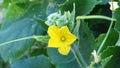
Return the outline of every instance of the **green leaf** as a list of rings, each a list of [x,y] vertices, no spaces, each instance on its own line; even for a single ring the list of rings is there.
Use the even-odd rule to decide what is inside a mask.
[[[76,60],[72,61],[67,63],[59,64],[58,63],[57,68],[80,68]]]
[[[76,14],[77,16],[80,15],[86,15],[90,13],[95,6],[97,3],[98,5],[98,1],[96,0],[68,0],[58,8],[63,11],[69,11],[67,10],[72,11],[73,10],[72,7],[73,7],[73,3],[75,3]]]
[[[110,61],[105,65],[105,68],[119,68],[120,62],[119,64],[120,58],[119,59],[120,53],[120,47],[116,46],[111,46],[109,47],[105,50],[102,52],[100,56],[101,56],[101,59],[104,59],[112,55],[112,57]]]
[[[100,68],[105,68],[106,64],[111,60],[112,56],[110,56],[106,58],[101,60],[101,64]]]
[[[119,32],[120,32],[120,15],[119,17],[120,13],[120,8],[119,8],[115,10],[114,15],[114,19],[115,17],[117,21],[116,21],[115,25],[115,29]]]
[[[48,55],[52,61],[53,64],[56,65],[57,68],[80,68],[76,60],[75,59],[75,58],[72,52],[71,52],[66,56],[60,54],[57,49],[53,48],[48,48],[47,51]]]
[[[12,64],[11,67],[12,68],[52,68],[49,60],[46,56],[42,55],[39,56],[33,57],[32,57],[24,60],[18,61]]]
[[[20,4],[23,5],[24,8],[21,7],[15,4],[12,4],[6,8],[3,9],[3,17],[6,19],[14,20],[19,18],[20,17],[24,14],[26,5],[24,4]],[[11,9],[12,9],[12,10],[11,11]]]
[[[0,8],[4,8],[8,7],[8,6],[11,1],[12,0],[2,0],[2,3],[0,3]]]
[[[36,2],[38,1],[29,3],[28,8],[25,13],[23,17],[21,18],[28,17],[32,18],[35,17],[39,17],[43,19],[46,17],[46,13],[48,2],[47,0],[42,0],[42,2]]]
[[[73,54],[72,53],[71,51],[67,56],[65,56],[60,54],[57,49],[53,48],[49,48],[48,47],[47,52],[49,56],[52,60],[53,65],[54,64],[58,64],[70,62],[74,60],[75,59]]]
[[[43,0],[42,2],[35,1],[28,3],[14,4],[12,4],[5,9],[3,13],[4,15],[4,24],[3,22],[2,28],[5,28],[12,24],[12,23],[20,20],[25,18],[29,18],[40,17],[41,19],[45,19],[46,15],[46,11],[48,2],[47,0]]]
[[[39,18],[35,18],[35,19],[41,26],[41,27],[45,28],[43,29],[47,31],[48,27],[44,22],[46,21],[44,21]]]
[[[34,56],[43,55],[47,55],[47,51],[45,47],[45,45],[39,45],[42,46],[38,48],[38,47],[32,49],[29,54],[30,57]]]
[[[13,40],[20,38],[26,37],[38,34],[40,35],[44,33],[43,29],[33,20],[27,18],[25,19],[24,19],[20,21],[16,22],[7,28],[0,31],[0,43],[2,43]],[[4,60],[4,61],[8,61],[11,62],[21,58],[28,49],[30,49],[34,42],[34,40],[32,39],[27,39],[29,40],[25,40],[9,44],[1,46],[0,47],[0,53],[2,57]],[[41,30],[38,30],[39,29]]]
[[[107,39],[105,43],[102,48],[101,52],[109,46],[114,46],[118,40],[119,35],[118,32],[113,29],[112,28]],[[105,34],[101,34],[98,38],[97,41],[96,46],[97,44],[97,50],[101,44],[102,43],[105,36]],[[113,39],[114,39],[114,40],[113,41]]]
[[[112,0],[100,0],[102,1],[101,4],[106,4],[110,2]]]
[[[79,46],[79,51],[81,54],[83,58],[87,64],[90,64],[90,57],[92,51],[93,53],[93,49],[95,48],[95,41],[94,37],[92,33],[89,29],[87,24],[85,24],[87,23],[82,21],[80,26],[79,33],[79,38],[78,42],[79,40],[78,48]]]

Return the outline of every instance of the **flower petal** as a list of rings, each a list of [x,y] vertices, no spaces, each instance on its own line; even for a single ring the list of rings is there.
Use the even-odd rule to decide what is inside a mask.
[[[59,31],[60,35],[62,35],[66,36],[66,33],[69,32],[70,32],[67,26],[64,26],[60,28]]]
[[[51,38],[50,40],[49,38],[48,47],[51,47],[56,48],[60,47],[60,45],[58,41],[56,40],[58,39]]]
[[[63,55],[68,55],[70,51],[71,47],[70,45],[63,45],[59,48],[58,49],[59,53]]]
[[[71,44],[76,40],[76,36],[72,34],[71,34],[69,31],[66,35],[67,40],[65,41],[69,44]]]
[[[57,35],[57,33],[59,29],[57,26],[53,25],[52,27],[51,25],[48,29],[48,33],[50,36],[51,37],[56,37]]]

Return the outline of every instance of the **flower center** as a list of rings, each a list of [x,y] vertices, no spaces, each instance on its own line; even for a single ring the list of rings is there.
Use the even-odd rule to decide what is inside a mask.
[[[66,39],[63,35],[61,38],[61,41],[65,41]]]

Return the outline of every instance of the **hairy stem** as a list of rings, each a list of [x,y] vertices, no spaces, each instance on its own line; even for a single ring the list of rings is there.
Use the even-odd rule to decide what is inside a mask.
[[[12,43],[24,40],[35,38],[32,36],[28,36],[30,37],[25,37],[13,40],[5,42],[0,44],[0,46],[6,45]]]
[[[116,21],[116,19],[105,16],[97,15],[90,15],[88,16],[80,16],[76,17],[76,20],[85,19],[103,19],[112,21]]]

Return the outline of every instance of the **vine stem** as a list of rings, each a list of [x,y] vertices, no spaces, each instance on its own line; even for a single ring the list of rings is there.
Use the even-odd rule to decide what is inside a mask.
[[[76,20],[85,19],[103,19],[112,21],[116,21],[116,19],[105,16],[99,15],[90,15],[88,16],[80,16],[76,17]]]
[[[30,39],[34,39],[39,36],[32,35],[34,36],[30,36],[17,39],[5,42],[0,44],[0,46],[6,45],[12,43],[24,40]]]
[[[113,11],[114,7],[113,6],[113,0],[111,0],[112,10],[112,15],[111,24],[110,25],[106,35],[99,48],[97,52],[98,55],[102,49],[102,48],[104,45],[110,33],[110,31],[114,22],[113,21],[115,20],[112,20],[113,18]]]

